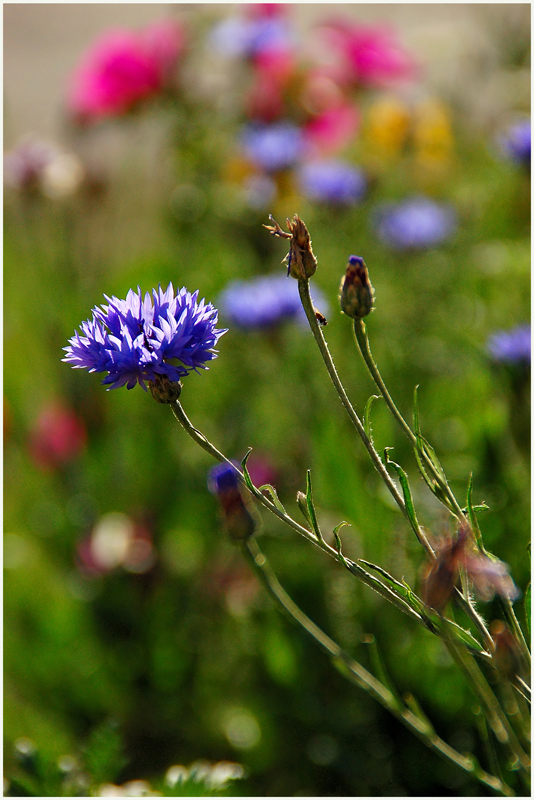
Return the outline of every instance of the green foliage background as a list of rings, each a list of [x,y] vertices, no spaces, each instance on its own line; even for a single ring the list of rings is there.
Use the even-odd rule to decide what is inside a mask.
[[[221,531],[215,499],[206,490],[209,457],[194,446],[166,409],[140,390],[104,392],[97,377],[61,364],[62,347],[104,292],[123,297],[130,287],[185,286],[214,302],[229,280],[280,271],[285,247],[262,228],[267,216],[241,207],[227,195],[219,174],[225,155],[225,139],[212,142],[200,109],[194,121],[206,140],[180,144],[178,164],[159,166],[166,179],[155,190],[128,141],[153,129],[169,131],[169,111],[161,110],[148,122],[134,118],[118,122],[125,143],[123,164],[102,195],[58,200],[9,196],[4,215],[4,389],[6,400],[4,503],[6,546],[4,579],[5,759],[7,778],[19,774],[12,744],[22,736],[32,740],[49,766],[65,753],[83,753],[95,732],[113,722],[121,745],[85,762],[96,783],[146,778],[154,784],[171,764],[227,760],[244,763],[249,777],[232,785],[232,793],[248,795],[478,795],[485,791],[426,750],[380,708],[333,670],[326,658],[279,614]],[[470,471],[474,473],[474,500],[491,506],[479,519],[487,548],[508,563],[523,594],[529,579],[529,376],[491,364],[485,350],[489,334],[529,319],[530,182],[518,166],[495,158],[482,131],[467,133],[458,121],[455,165],[440,192],[459,212],[459,231],[450,243],[415,254],[394,253],[377,240],[370,220],[376,201],[404,196],[410,164],[401,158],[379,179],[361,206],[341,212],[303,202],[286,213],[299,213],[310,230],[319,266],[314,281],[331,305],[325,335],[348,392],[360,413],[374,389],[356,350],[349,321],[338,312],[337,291],[349,253],[364,255],[376,293],[376,309],[367,321],[373,352],[400,410],[410,418],[414,385],[418,384],[423,431],[436,447],[455,493],[464,500]],[[368,558],[417,587],[423,556],[355,437],[329,382],[311,335],[290,324],[267,333],[231,330],[220,340],[220,355],[208,372],[185,379],[181,401],[192,422],[228,456],[241,459],[249,446],[275,465],[279,497],[298,519],[295,492],[305,489],[306,468],[312,470],[315,500],[325,531],[346,519],[353,527],[341,529],[345,555]],[[368,666],[371,633],[399,691],[414,693],[444,739],[460,749],[478,748],[474,697],[440,643],[262,511],[262,543],[283,585],[317,623]],[[141,575],[119,570],[88,580],[76,566],[76,548],[102,514],[117,511],[149,519],[157,554],[155,568]],[[88,443],[83,455],[63,470],[43,471],[34,464],[27,444],[39,413],[54,399],[76,409],[88,427]],[[413,454],[379,401],[373,406],[373,432],[378,451],[393,445],[393,457],[409,472],[419,515],[433,536],[445,533],[449,524],[417,475]],[[252,746],[239,747],[228,733],[234,720],[253,727]],[[185,173],[198,201],[179,199]],[[490,620],[501,615],[497,600],[483,611]],[[128,237],[147,240],[132,256]]]

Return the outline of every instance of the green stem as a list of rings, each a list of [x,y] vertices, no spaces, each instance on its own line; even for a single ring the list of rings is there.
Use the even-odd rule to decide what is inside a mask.
[[[404,500],[369,438],[361,421],[353,407],[338,376],[334,363],[323,335],[316,318],[314,309],[309,290],[309,281],[300,279],[298,284],[301,301],[311,329],[334,387],[349,417],[368,452],[375,467],[379,473],[400,509],[411,524]],[[422,533],[422,541],[426,542],[428,554],[433,558],[435,557],[430,545]]]
[[[364,583],[419,623],[428,629],[428,625],[423,617],[388,587],[368,573],[361,565],[348,559],[343,560],[348,569]],[[310,542],[318,547],[337,561],[339,561],[339,553],[333,547],[323,540],[317,539],[313,533],[302,526],[281,510],[256,487],[251,483],[249,487],[254,496],[263,506]],[[220,462],[232,464],[245,484],[244,474],[199,431],[191,423],[179,401],[177,400],[170,404],[173,414],[189,436],[210,455]]]
[[[251,538],[242,545],[246,557],[273,598],[286,614],[328,653],[336,666],[341,667],[344,674],[376,700],[399,720],[432,750],[495,791],[505,796],[514,796],[512,789],[500,779],[482,770],[473,756],[460,754],[437,736],[431,725],[411,710],[399,702],[398,698],[359,663],[345,652],[300,609],[282,587],[255,539]]]
[[[370,373],[381,393],[393,416],[414,447],[417,447],[417,438],[397,408],[389,393],[371,353],[370,346],[365,323],[361,320],[354,320],[354,331],[356,340],[363,358]],[[430,459],[426,457],[425,453],[421,451],[421,456],[424,460],[426,465],[446,495],[454,509],[459,520],[467,524],[467,520],[447,482],[441,479]]]

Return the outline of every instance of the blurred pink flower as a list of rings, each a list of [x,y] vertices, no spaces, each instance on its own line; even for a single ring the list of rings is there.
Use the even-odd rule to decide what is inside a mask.
[[[247,113],[250,118],[260,120],[264,122],[271,122],[283,115],[285,110],[285,90],[295,73],[295,60],[289,51],[284,48],[275,48],[262,51],[253,57],[254,75],[254,81],[248,97],[247,106]]]
[[[304,127],[304,136],[309,156],[329,155],[341,149],[349,144],[356,134],[360,120],[359,110],[352,104],[343,102],[339,105],[328,109],[309,120]]]
[[[387,27],[352,25],[344,21],[335,21],[324,26],[325,31],[335,51],[341,54],[345,62],[345,80],[364,86],[384,86],[392,82],[414,77],[416,69],[416,61],[399,43],[393,30]]]
[[[123,29],[109,30],[93,43],[72,75],[67,100],[68,110],[78,119],[88,122],[126,113],[141,101],[158,94],[171,82],[172,74],[184,46],[184,38],[182,28],[174,21],[166,20],[155,24],[139,32]]]
[[[77,457],[84,449],[87,437],[84,423],[73,411],[55,403],[45,409],[38,418],[30,439],[29,446],[30,452],[35,462],[42,468],[51,469],[59,467]]]

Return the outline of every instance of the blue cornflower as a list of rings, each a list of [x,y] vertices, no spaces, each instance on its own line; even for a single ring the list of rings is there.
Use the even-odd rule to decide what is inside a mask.
[[[376,211],[375,224],[379,236],[385,244],[397,249],[422,249],[437,246],[452,236],[456,227],[456,216],[454,210],[450,206],[438,203],[422,196],[417,196],[401,202],[386,204]]]
[[[301,189],[304,195],[310,199],[328,203],[347,205],[355,204],[362,200],[366,190],[367,183],[362,171],[349,163],[341,160],[333,159],[329,160],[311,162],[302,166],[299,172],[299,178]]]
[[[301,154],[303,143],[302,132],[297,126],[289,122],[276,122],[278,123],[266,124],[256,123],[247,125],[242,129],[241,140],[247,158],[256,166],[268,172],[275,172],[292,166],[298,159]]]
[[[306,316],[301,304],[297,282],[282,275],[271,275],[254,278],[247,281],[237,280],[230,283],[219,297],[220,312],[230,323],[242,329],[250,330],[270,327],[288,319],[306,324]],[[316,306],[325,315],[328,311],[327,304],[321,293],[314,289]]]
[[[197,303],[198,291],[192,294],[183,288],[175,295],[171,282],[165,292],[160,288],[142,296],[141,291],[129,291],[125,300],[104,295],[110,304],[93,308],[91,318],[80,325],[82,335],[77,331],[64,349],[68,355],[62,361],[71,363],[74,368],[84,368],[92,372],[108,372],[102,383],[113,389],[125,385],[131,390],[138,382],[146,391],[145,381],[155,381],[157,376],[166,376],[171,382],[176,382],[193,370],[206,367],[206,363],[216,357],[217,352],[213,349],[225,330],[215,328],[218,314],[217,309],[203,300]]]
[[[509,127],[506,133],[500,137],[500,144],[505,155],[518,163],[530,169],[531,157],[531,124],[530,120],[524,120],[515,123]]]
[[[519,364],[521,363],[530,364],[531,360],[531,326],[527,323],[521,324],[510,330],[497,332],[490,336],[487,346],[489,353],[494,360],[500,362]]]

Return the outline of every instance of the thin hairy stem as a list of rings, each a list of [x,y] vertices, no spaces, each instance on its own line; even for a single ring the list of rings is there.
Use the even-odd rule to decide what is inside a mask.
[[[242,545],[246,557],[275,601],[290,618],[330,655],[334,663],[346,677],[356,684],[376,700],[399,720],[427,746],[442,757],[503,796],[514,796],[512,789],[500,779],[482,770],[472,755],[460,754],[438,736],[426,718],[419,716],[399,701],[398,697],[379,681],[358,662],[350,656],[306,615],[294,602],[281,585],[255,539],[251,538]]]
[[[352,405],[340,380],[326,342],[317,321],[309,290],[309,280],[299,279],[298,284],[301,301],[311,329],[334,387],[349,417],[368,452],[375,467],[384,481],[395,501],[406,518],[411,522],[404,500],[390,476],[385,466],[366,433],[364,426]],[[418,537],[431,558],[436,558],[431,546],[421,530]]]
[[[393,416],[414,447],[417,447],[417,438],[399,411],[391,397],[371,353],[370,346],[365,323],[361,320],[354,320],[354,331],[356,340],[363,358],[371,376],[374,380]],[[465,516],[447,482],[443,480],[430,460],[423,451],[421,455],[427,467],[444,492],[455,511],[456,515],[461,522],[468,524]]]

